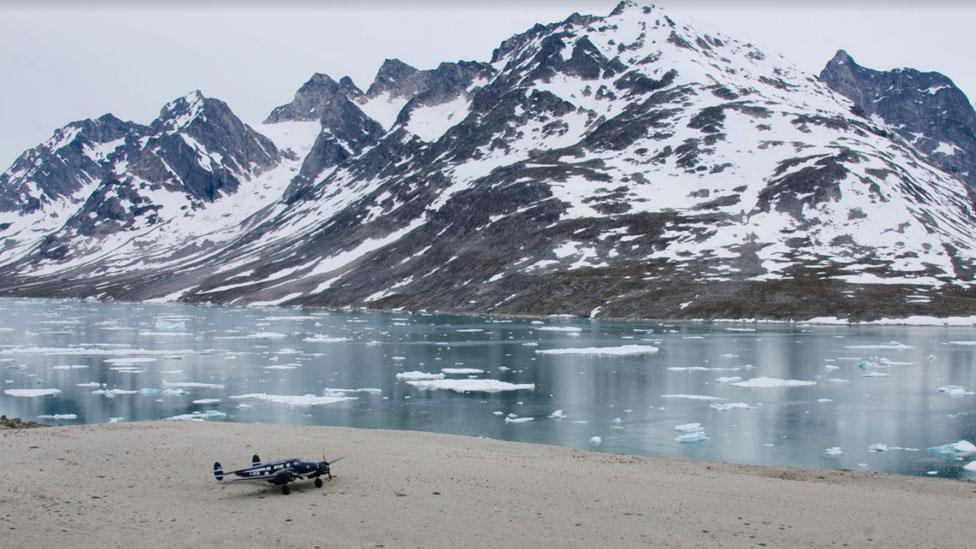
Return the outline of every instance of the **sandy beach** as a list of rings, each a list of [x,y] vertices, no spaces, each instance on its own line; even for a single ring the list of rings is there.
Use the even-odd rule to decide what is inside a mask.
[[[0,431],[0,461],[4,468],[0,501],[1,547],[406,547],[653,546],[676,547],[836,546],[971,547],[976,539],[976,483],[860,473],[758,467],[593,453],[563,448],[413,432],[219,423],[153,422]],[[214,481],[210,468],[217,459],[227,468],[247,465],[253,452],[268,460],[286,457],[318,458],[323,454],[346,457],[334,466],[335,479],[318,490],[308,482],[297,482],[287,497],[271,486]]]

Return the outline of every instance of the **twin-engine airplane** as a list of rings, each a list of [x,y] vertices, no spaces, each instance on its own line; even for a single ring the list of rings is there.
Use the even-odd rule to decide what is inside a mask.
[[[342,459],[341,457],[334,459],[331,463],[323,458],[321,462],[304,461],[297,458],[293,458],[267,463],[262,463],[258,455],[253,455],[251,467],[228,472],[227,475],[235,475],[234,481],[254,481],[267,482],[276,486],[280,486],[282,493],[286,495],[290,493],[288,483],[303,479],[314,479],[314,487],[321,488],[323,484],[322,476],[332,479],[330,465]],[[213,472],[216,480],[222,481],[225,474],[220,463],[216,461],[213,466]]]

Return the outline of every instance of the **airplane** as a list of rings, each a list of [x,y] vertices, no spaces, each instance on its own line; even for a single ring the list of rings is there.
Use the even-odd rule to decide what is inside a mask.
[[[306,461],[296,458],[291,458],[268,463],[262,463],[260,457],[255,454],[250,467],[227,472],[226,475],[237,475],[232,481],[252,481],[267,482],[280,487],[283,494],[287,495],[291,492],[288,483],[303,479],[314,479],[315,488],[323,487],[322,475],[332,480],[330,465],[342,459],[342,457],[334,459],[330,462],[324,459],[320,462]],[[213,473],[217,481],[222,481],[225,475],[220,463],[216,461],[213,465]]]

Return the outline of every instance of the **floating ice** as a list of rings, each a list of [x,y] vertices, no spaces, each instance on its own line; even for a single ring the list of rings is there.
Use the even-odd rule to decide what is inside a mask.
[[[857,367],[862,370],[862,377],[887,377],[892,375],[886,371],[890,368],[890,366],[869,360],[863,360],[858,362]]]
[[[336,337],[324,335],[313,335],[303,339],[303,342],[316,343],[337,343],[350,341],[350,339],[345,337]]]
[[[301,366],[298,364],[282,364],[280,365],[274,365],[264,366],[263,369],[268,370],[293,370],[298,368]]]
[[[691,423],[678,425],[674,427],[675,430],[686,434],[691,433],[695,433],[704,430],[701,423]]]
[[[698,431],[694,432],[680,435],[673,440],[682,443],[691,443],[702,442],[708,439],[704,431]]]
[[[906,345],[896,341],[885,344],[869,344],[844,346],[844,348],[849,349],[876,350],[905,350],[914,349],[915,347],[908,345]]]
[[[733,386],[749,388],[770,388],[793,387],[809,386],[816,385],[816,381],[796,380],[787,380],[762,376],[763,377],[754,378],[744,381],[732,383]]]
[[[957,442],[929,448],[927,450],[929,454],[936,456],[961,460],[970,456],[976,455],[976,446],[965,439]]]
[[[536,329],[542,331],[563,332],[580,332],[583,330],[581,328],[572,326],[544,326]]]
[[[562,409],[560,409],[553,412],[553,413],[549,415],[549,418],[556,419],[561,419],[566,417]]]
[[[62,392],[58,389],[50,388],[46,388],[42,389],[8,389],[4,390],[5,394],[13,397],[30,398],[56,395]]]
[[[728,377],[720,377],[715,380],[719,383],[731,383],[741,381],[742,378],[739,376],[732,376]]]
[[[657,353],[659,348],[647,345],[622,345],[624,346],[610,347],[567,348],[559,349],[554,349],[536,350],[535,352],[539,354],[552,355],[579,355],[602,356],[639,356]]]
[[[976,392],[968,390],[961,386],[953,385],[949,385],[947,386],[939,387],[938,392],[946,395],[955,397],[962,396],[971,396],[976,395]]]
[[[215,404],[221,402],[221,399],[217,398],[209,398],[205,399],[197,399],[192,401],[192,404],[198,405],[202,405]]]
[[[113,358],[107,359],[103,362],[119,366],[133,365],[154,362],[158,359],[150,357],[124,357],[120,358]]]
[[[444,379],[446,376],[442,373],[430,373],[418,371],[410,371],[408,372],[403,372],[397,373],[395,377],[399,380],[410,381],[433,380],[437,380]]]
[[[77,419],[77,415],[72,413],[67,414],[40,415],[38,417],[39,419],[52,420],[58,421],[59,420],[73,420]]]
[[[842,378],[829,378],[826,380],[824,380],[828,383],[839,384],[843,384],[850,383],[850,381],[846,379]]]
[[[60,365],[51,367],[54,370],[65,370],[86,369],[90,367],[88,365],[80,364],[72,364],[70,365]]]
[[[441,371],[442,373],[450,375],[466,375],[483,374],[485,370],[473,368],[442,368]]]
[[[728,399],[719,397],[706,395],[686,394],[662,394],[661,397],[665,399],[680,399],[693,400],[716,401],[723,401]]]
[[[241,400],[246,400],[250,399],[263,401],[276,404],[282,404],[290,406],[303,407],[334,404],[340,402],[351,400],[356,400],[356,397],[339,396],[331,395],[316,395],[312,394],[298,395],[279,395],[263,393],[252,393],[248,394],[236,395],[229,396],[230,399]]]
[[[953,345],[966,346],[976,346],[976,340],[967,340],[965,341],[950,341],[947,343]]]
[[[77,387],[84,388],[96,388],[101,386],[102,385],[96,382],[87,382],[85,383],[80,383],[76,384]]]
[[[104,396],[108,398],[113,398],[117,396],[126,395],[131,395],[136,394],[140,391],[135,390],[113,389],[101,389],[90,392],[95,395],[100,395]]]
[[[536,384],[514,384],[493,379],[434,379],[430,380],[423,380],[407,381],[407,383],[421,390],[447,390],[461,393],[468,392],[486,392],[491,393],[507,391],[527,390],[534,391]]]
[[[208,410],[204,412],[197,411],[187,414],[176,415],[166,418],[166,420],[175,421],[204,421],[208,419],[212,419],[226,417],[225,413],[214,410]]]
[[[735,402],[733,403],[713,403],[708,406],[711,408],[720,411],[727,411],[735,409],[749,409],[750,407],[747,403],[743,402]]]
[[[593,446],[600,446],[602,443],[602,437],[598,436],[594,436],[589,440],[589,444]]]
[[[524,423],[533,421],[535,419],[532,417],[505,417],[504,420],[507,423]]]
[[[972,461],[963,467],[964,470],[972,472],[976,472],[976,461]]]
[[[172,382],[164,381],[163,383],[164,387],[179,388],[190,388],[213,389],[223,389],[226,387],[222,384],[216,384],[196,382]]]
[[[886,444],[880,443],[876,443],[869,446],[869,451],[877,453],[886,452],[890,449]]]
[[[825,449],[825,453],[829,456],[838,456],[842,454],[843,453],[841,448],[839,447],[833,447]]]

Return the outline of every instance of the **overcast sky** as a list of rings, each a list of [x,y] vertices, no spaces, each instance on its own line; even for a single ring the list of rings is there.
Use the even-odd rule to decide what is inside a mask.
[[[349,2],[267,2],[222,0],[202,8],[191,2],[54,1],[0,0],[0,169],[5,169],[21,152],[48,138],[53,130],[70,121],[108,113],[147,124],[166,101],[195,89],[224,100],[248,123],[259,123],[274,106],[285,103],[313,72],[350,76],[362,87],[367,87],[384,57],[396,57],[421,69],[457,59],[487,60],[500,41],[537,23],[561,20],[573,12],[607,14],[617,0],[506,1],[490,4],[448,0],[359,2],[356,8]],[[923,7],[877,0],[812,2],[663,0],[656,2],[678,19],[690,18],[780,52],[806,71],[817,73],[838,48],[845,48],[861,65],[885,69],[904,66],[944,72],[972,98],[976,92],[976,50],[970,41],[976,6],[943,0]]]

